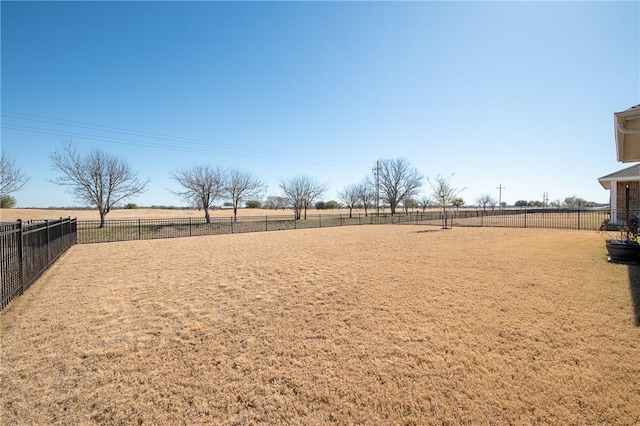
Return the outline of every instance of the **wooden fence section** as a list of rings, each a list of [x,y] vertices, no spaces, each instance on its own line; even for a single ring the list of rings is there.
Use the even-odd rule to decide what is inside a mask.
[[[0,309],[4,309],[10,301],[21,294],[63,253],[77,241],[77,219],[62,218],[57,220],[49,220],[24,222],[20,221],[0,223],[0,258],[1,292]]]

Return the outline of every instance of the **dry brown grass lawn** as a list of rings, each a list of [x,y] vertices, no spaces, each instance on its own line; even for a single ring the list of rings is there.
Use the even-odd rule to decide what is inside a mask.
[[[603,238],[595,232],[459,228],[447,231],[419,226],[385,226],[379,225],[74,246],[26,293],[1,314],[1,417],[3,424],[266,424],[640,424],[640,330],[636,322],[627,266],[607,263]]]

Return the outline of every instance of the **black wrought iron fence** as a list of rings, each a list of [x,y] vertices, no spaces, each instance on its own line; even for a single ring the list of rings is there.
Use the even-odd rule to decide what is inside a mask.
[[[1,291],[0,309],[6,307],[10,301],[21,294],[63,253],[77,241],[77,219],[65,218],[56,220],[43,220],[24,222],[20,221],[0,223]]]
[[[615,212],[605,209],[535,209],[455,210],[451,209],[444,213],[437,210],[405,212],[395,214],[370,212],[366,215],[357,211],[352,214],[308,214],[306,219],[295,219],[294,215],[240,216],[235,220],[231,217],[212,217],[208,224],[203,218],[148,219],[106,220],[102,228],[99,220],[88,220],[78,221],[78,243],[108,242],[168,238],[297,229],[318,228],[341,226],[381,224],[416,224],[452,227],[508,227],[586,230],[617,229],[611,218],[619,220],[627,213],[621,211]]]
[[[452,211],[452,226],[498,227],[561,229],[588,230],[599,230],[607,227],[615,228],[612,218],[619,218],[623,216],[623,212],[612,212],[608,209],[498,209],[494,210],[480,210]]]
[[[99,220],[88,220],[78,221],[78,243],[107,242],[197,236],[269,231],[340,226],[379,223],[391,223],[394,219],[389,215],[374,216],[354,213],[350,218],[348,214],[326,215],[308,215],[306,219],[300,219],[296,220],[294,215],[252,216],[239,216],[235,221],[233,217],[212,217],[209,223],[203,218],[147,219],[117,220],[106,220],[102,228]]]

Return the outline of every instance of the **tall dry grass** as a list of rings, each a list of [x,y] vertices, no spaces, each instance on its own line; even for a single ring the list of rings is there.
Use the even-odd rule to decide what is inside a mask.
[[[640,328],[635,324],[640,308],[630,291],[629,267],[607,263],[602,237],[592,232],[460,228],[448,231],[416,226],[365,226],[75,246],[25,294],[1,314],[1,417],[6,424],[257,424],[640,424]]]

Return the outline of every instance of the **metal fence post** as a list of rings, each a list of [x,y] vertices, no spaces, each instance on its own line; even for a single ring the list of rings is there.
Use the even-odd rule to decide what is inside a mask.
[[[141,219],[138,219],[138,238],[140,241],[141,237]]]
[[[319,228],[323,227],[322,226],[321,219],[321,214],[318,215],[319,219]]]
[[[189,236],[192,236],[192,219],[193,218],[189,217]]]
[[[231,232],[232,234],[234,233],[234,229],[233,225],[234,225],[233,221],[233,217],[230,217]]]
[[[49,263],[50,259],[50,247],[49,243],[50,239],[50,234],[49,219],[45,220],[46,232],[46,243],[47,259],[47,263]]]
[[[25,289],[24,269],[23,258],[24,260],[23,253],[23,224],[21,219],[17,219],[18,227],[17,240],[18,246],[18,256],[19,266],[18,270],[21,288],[23,293]]]
[[[578,209],[577,225],[577,229],[580,230],[580,211],[582,210]]]
[[[265,215],[265,231],[268,231],[268,215]]]
[[[527,226],[527,211],[525,208],[524,213],[524,228],[528,227]]]

